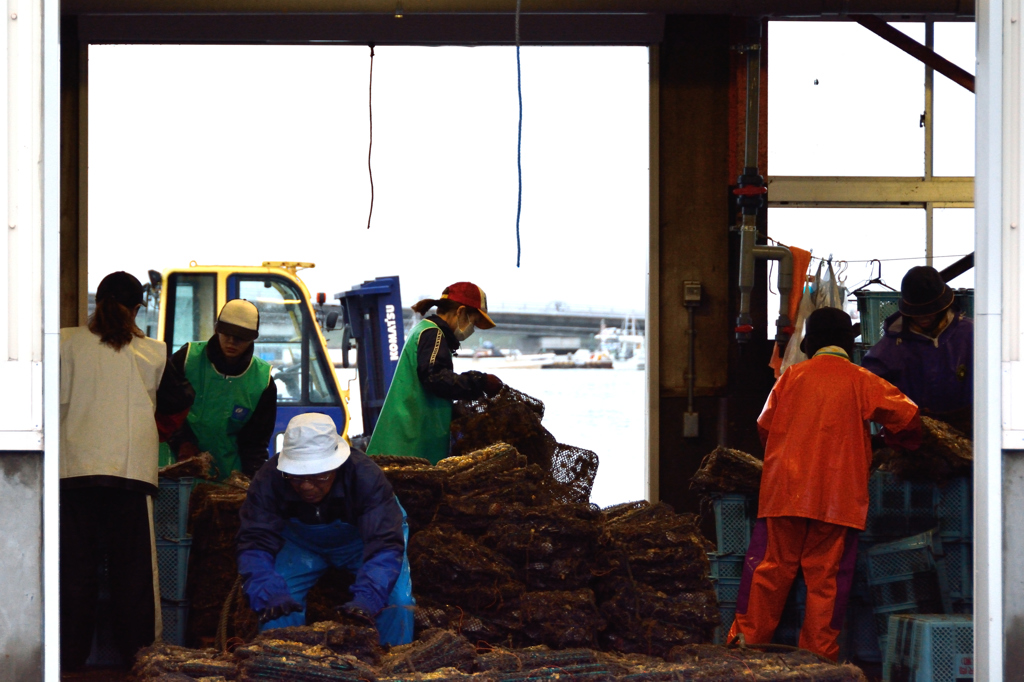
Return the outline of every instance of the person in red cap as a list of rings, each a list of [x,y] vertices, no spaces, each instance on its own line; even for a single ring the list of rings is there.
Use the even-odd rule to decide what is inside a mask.
[[[504,384],[493,374],[470,371],[459,374],[454,372],[452,356],[476,328],[488,329],[496,325],[487,313],[486,295],[477,285],[467,282],[458,282],[446,288],[439,299],[424,299],[412,306],[414,312],[423,315],[436,305],[436,313],[425,318],[412,329],[403,351],[379,418],[367,448],[367,454],[421,457],[435,463],[449,455],[452,401],[478,398],[497,394]]]

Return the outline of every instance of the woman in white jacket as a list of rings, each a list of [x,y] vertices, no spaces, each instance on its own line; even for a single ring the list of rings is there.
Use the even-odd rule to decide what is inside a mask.
[[[191,390],[167,360],[166,344],[146,337],[134,322],[142,302],[143,288],[137,278],[122,271],[105,276],[96,292],[96,308],[86,327],[61,329],[60,448],[61,659],[64,671],[82,667],[89,655],[95,626],[99,568],[105,560],[110,576],[114,637],[126,664],[130,664],[137,650],[154,642],[160,594],[155,584],[155,539],[152,532],[152,498],[158,491],[158,415],[165,432],[185,418],[192,401]]]

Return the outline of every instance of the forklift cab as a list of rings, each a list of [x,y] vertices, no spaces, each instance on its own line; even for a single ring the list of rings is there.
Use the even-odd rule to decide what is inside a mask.
[[[199,266],[164,271],[160,280],[158,339],[165,341],[173,353],[189,342],[208,341],[213,335],[218,312],[227,301],[239,298],[255,303],[260,315],[259,337],[255,341],[254,355],[271,364],[271,379],[277,386],[277,418],[269,449],[271,456],[280,452],[285,428],[292,417],[307,412],[323,413],[333,418],[339,434],[346,438],[349,423],[348,392],[342,390],[329,355],[316,310],[305,286],[296,273],[298,269],[313,267],[312,263],[266,262],[261,267]],[[169,452],[162,452],[161,465]]]

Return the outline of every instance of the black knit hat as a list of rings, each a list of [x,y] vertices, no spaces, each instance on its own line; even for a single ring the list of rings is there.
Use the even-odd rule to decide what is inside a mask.
[[[815,310],[807,319],[805,325],[805,335],[801,343],[801,350],[809,357],[825,346],[838,346],[852,354],[854,340],[860,332],[860,324],[854,325],[846,312],[836,308],[827,307]]]
[[[953,292],[935,268],[927,266],[918,266],[910,269],[902,280],[899,312],[910,317],[933,315],[947,309],[952,305],[954,298]]]
[[[96,303],[106,300],[112,300],[131,310],[143,302],[143,287],[139,280],[128,272],[118,271],[105,276],[97,288],[96,295]]]

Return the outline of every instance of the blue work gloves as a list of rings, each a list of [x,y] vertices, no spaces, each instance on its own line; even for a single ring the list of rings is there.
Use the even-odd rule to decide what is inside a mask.
[[[245,580],[243,588],[248,597],[251,608],[258,613],[261,624],[274,620],[290,613],[301,611],[304,607],[293,599],[286,581],[274,568],[274,557],[268,552],[261,550],[245,550],[238,555],[238,570]]]
[[[353,600],[335,609],[338,613],[344,619],[356,624],[372,627],[376,626],[374,615],[367,606],[363,604],[358,600]]]

